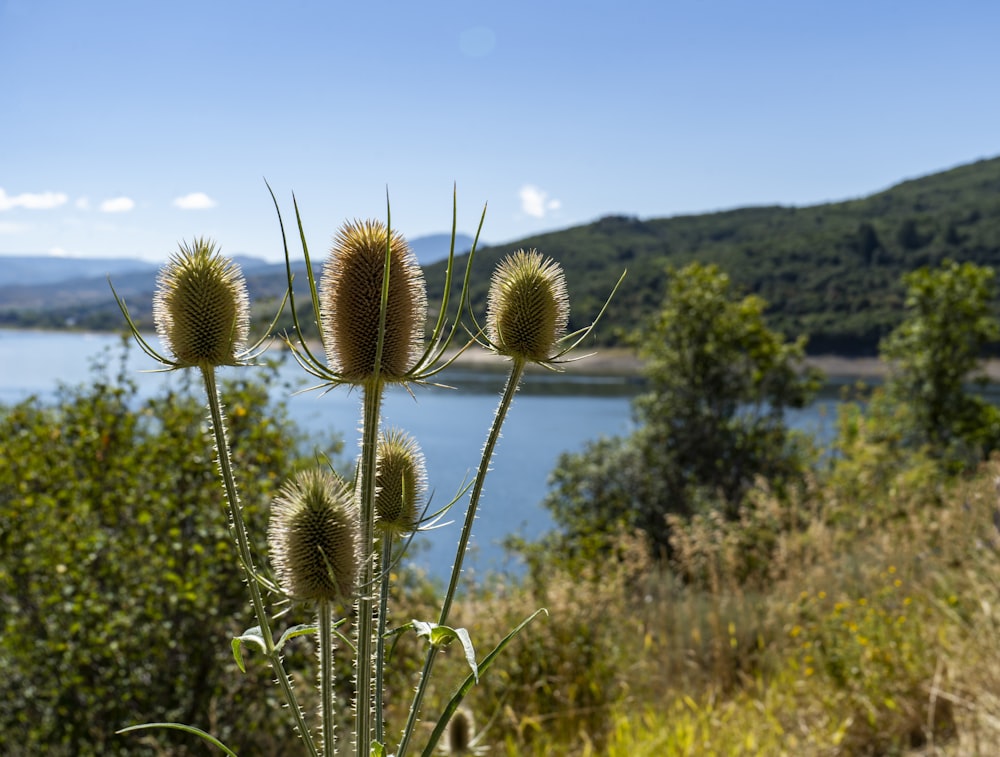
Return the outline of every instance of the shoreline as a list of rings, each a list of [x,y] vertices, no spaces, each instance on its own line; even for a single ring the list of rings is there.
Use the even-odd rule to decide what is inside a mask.
[[[621,375],[638,378],[644,363],[632,349],[618,347],[598,348],[591,350],[579,350],[570,354],[571,361],[561,366],[566,372],[579,372],[602,375]],[[879,358],[871,357],[858,358],[832,355],[806,356],[805,365],[819,369],[827,376],[839,378],[883,378],[887,372],[887,367]],[[505,361],[483,348],[472,346],[456,359],[455,366],[481,370],[504,369]],[[996,375],[1000,378],[1000,362],[996,362]],[[545,370],[535,366],[528,366],[536,370]]]
[[[598,347],[591,350],[581,350],[570,354],[571,362],[561,365],[564,371],[596,375],[639,377],[644,363],[634,351],[627,348],[616,347],[602,348]],[[889,365],[877,357],[854,357],[829,354],[805,356],[804,365],[818,369],[828,378],[839,379],[884,379],[888,373]],[[455,366],[485,370],[503,370],[506,361],[479,347],[472,347],[456,359]],[[991,359],[983,362],[984,373],[990,381],[1000,383],[1000,359]],[[546,370],[537,366],[529,366],[529,370]]]
[[[566,372],[591,375],[622,376],[639,379],[642,370],[643,362],[632,349],[623,347],[596,347],[588,350],[579,350],[569,355],[570,361],[559,366]],[[877,357],[854,357],[831,354],[805,356],[804,365],[819,369],[828,379],[883,379],[888,373],[888,365]],[[456,359],[454,366],[482,370],[495,370],[499,372],[506,370],[506,361],[478,346],[472,346]],[[58,333],[86,335],[91,334],[121,334],[116,331],[92,331],[71,329],[2,327],[0,331]],[[1000,383],[1000,358],[983,361],[983,372],[990,382]],[[281,342],[276,340],[269,349],[285,349]],[[529,365],[528,371],[547,371],[539,366]],[[451,350],[447,356],[452,356],[458,350]],[[319,346],[310,344],[313,349]]]

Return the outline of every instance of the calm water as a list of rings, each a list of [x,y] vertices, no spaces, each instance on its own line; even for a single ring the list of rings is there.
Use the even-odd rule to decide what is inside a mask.
[[[515,532],[534,539],[552,526],[548,512],[540,506],[550,473],[561,453],[580,450],[588,439],[625,433],[630,430],[630,401],[638,387],[622,377],[564,376],[546,373],[527,376],[505,424],[480,505],[472,550],[465,564],[479,571],[518,568],[498,545],[504,537]],[[404,429],[418,439],[424,452],[435,507],[448,502],[474,471],[499,399],[504,374],[454,370],[441,379],[457,388],[414,387],[415,398],[399,388],[389,389],[384,406],[384,423]],[[120,342],[119,336],[0,330],[0,403],[12,403],[33,394],[50,395],[60,383],[76,384],[89,379],[91,363]],[[360,394],[341,388],[322,395],[316,391],[288,396],[289,415],[305,430],[322,437],[332,432],[343,437],[348,455],[357,450],[357,431],[361,415]],[[452,510],[453,524],[425,535],[415,559],[436,576],[446,577],[454,558],[454,546],[464,513],[464,500]],[[790,424],[826,438],[832,429],[834,397],[822,399],[806,410],[789,414]],[[154,394],[168,382],[179,380],[176,374],[140,373],[154,366],[139,350],[131,351],[128,367],[144,395]],[[290,363],[282,368],[282,378],[292,384],[303,376],[297,365]]]

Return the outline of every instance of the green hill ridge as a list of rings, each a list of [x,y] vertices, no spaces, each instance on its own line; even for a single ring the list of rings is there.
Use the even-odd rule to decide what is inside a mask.
[[[905,182],[862,199],[803,207],[769,206],[646,220],[625,216],[608,216],[590,224],[530,237],[499,247],[482,248],[477,254],[476,269],[488,271],[498,258],[517,248],[535,248],[563,263],[573,307],[572,327],[584,326],[595,315],[624,268],[628,275],[610,306],[600,335],[605,344],[618,341],[622,332],[632,330],[659,307],[669,266],[680,267],[693,260],[720,264],[741,291],[760,295],[769,303],[769,323],[789,336],[810,335],[809,351],[814,354],[873,355],[879,340],[899,322],[904,292],[900,280],[902,273],[949,258],[1000,267],[1000,158],[992,158]],[[478,276],[473,295],[477,313],[483,310],[489,277]],[[439,295],[443,271],[440,265],[428,267],[428,281],[433,295]]]
[[[808,334],[810,354],[876,355],[878,341],[900,321],[903,298],[902,274],[922,266],[935,265],[947,258],[1000,268],[1000,156],[907,181],[864,198],[802,207],[784,206],[746,207],[727,211],[642,220],[637,217],[614,215],[583,225],[479,249],[476,256],[472,295],[475,312],[484,313],[491,269],[501,257],[520,248],[535,248],[564,265],[572,304],[571,328],[583,327],[596,315],[624,268],[629,271],[597,334],[601,344],[616,344],[659,308],[670,266],[678,268],[694,260],[721,265],[741,292],[758,294],[768,302],[768,323],[789,337]],[[69,324],[92,329],[118,329],[121,319],[104,278],[60,282],[56,297],[52,287],[0,287],[0,326],[61,326]],[[247,272],[250,292],[261,320],[267,321],[284,286],[284,265],[268,264]],[[155,282],[152,273],[115,276],[115,283],[124,293],[144,326]],[[430,301],[440,300],[444,279],[444,261],[426,267]],[[306,306],[309,297],[300,296],[299,303]]]

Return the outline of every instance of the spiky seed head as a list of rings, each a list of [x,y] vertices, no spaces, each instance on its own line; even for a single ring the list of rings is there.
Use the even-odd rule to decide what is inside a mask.
[[[360,384],[374,377],[379,331],[379,322],[387,237],[387,225],[377,220],[348,222],[339,230],[324,268],[320,286],[321,320],[330,367],[350,382]],[[406,240],[398,233],[392,231],[390,243],[390,268],[386,317],[380,375],[386,381],[405,381],[407,373],[419,358],[423,343],[427,306],[426,288],[422,271]]]
[[[564,274],[560,265],[550,258],[545,258],[536,250],[519,250],[499,263],[492,277],[487,302],[487,335],[499,354],[532,362],[544,363],[552,357],[557,341],[564,335],[568,321],[569,307]]]
[[[281,586],[293,599],[304,601],[336,601],[350,598],[356,592],[359,566],[360,517],[349,486],[335,475],[323,469],[310,469],[298,473],[284,485],[272,504],[268,535],[271,560]]]
[[[237,364],[239,355],[245,350],[249,329],[249,301],[245,282],[238,264],[220,254],[212,241],[198,237],[190,246],[183,242],[159,273],[153,305],[153,315],[158,334],[180,367],[212,367]]]
[[[415,530],[419,513],[419,505],[426,489],[426,471],[424,457],[415,439],[398,429],[391,429],[380,436],[377,447],[376,468],[376,498],[375,502],[376,528],[383,534],[396,536],[408,534]]]
[[[454,714],[448,724],[445,751],[448,755],[470,755],[476,752],[473,746],[473,742],[475,735],[475,725],[471,713],[464,708],[459,708]]]

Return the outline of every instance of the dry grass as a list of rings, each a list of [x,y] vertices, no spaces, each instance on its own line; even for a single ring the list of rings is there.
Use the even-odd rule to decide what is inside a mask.
[[[580,574],[552,565],[541,582],[481,587],[464,602],[455,623],[466,626],[484,650],[508,628],[541,606],[550,616],[533,624],[474,691],[470,704],[496,754],[706,755],[1000,754],[1000,536],[995,525],[999,463],[990,463],[971,479],[943,486],[929,467],[898,468],[870,490],[834,478],[805,492],[792,511],[764,494],[739,524],[701,518],[677,529],[678,563],[668,570],[651,563],[640,538],[623,536],[616,555]],[[439,683],[439,697],[465,672],[454,655],[453,672]]]

